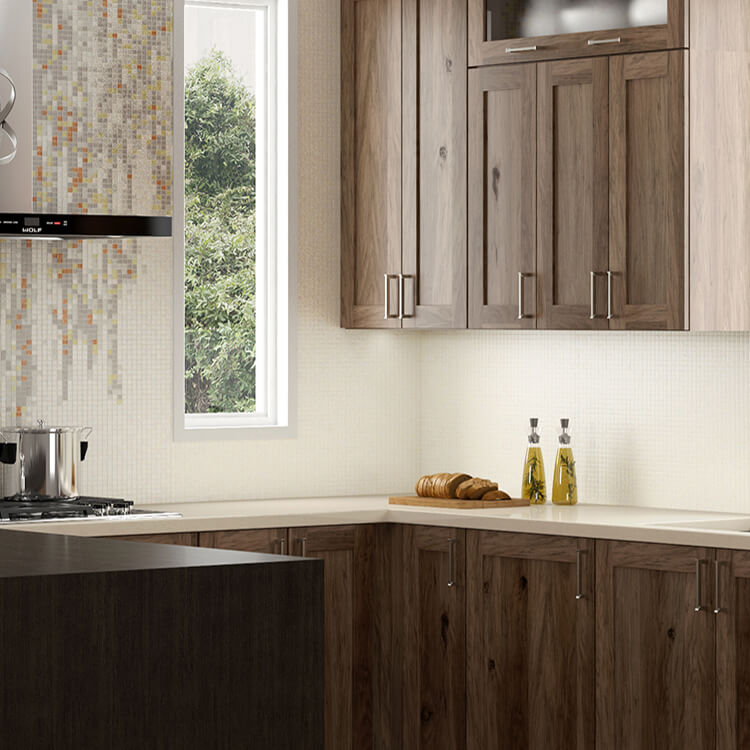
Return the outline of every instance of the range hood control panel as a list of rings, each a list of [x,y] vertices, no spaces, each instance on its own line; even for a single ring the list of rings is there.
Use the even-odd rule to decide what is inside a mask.
[[[131,216],[127,217],[106,215],[36,214],[0,214],[0,235],[34,238],[70,238],[91,236],[106,237],[138,236],[167,237],[171,236],[171,218],[156,216]]]

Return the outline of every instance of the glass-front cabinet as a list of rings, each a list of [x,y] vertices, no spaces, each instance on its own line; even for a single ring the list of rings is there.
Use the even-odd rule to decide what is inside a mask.
[[[470,65],[478,65],[587,56],[591,55],[659,50],[685,47],[687,42],[687,0],[469,0],[469,29]]]

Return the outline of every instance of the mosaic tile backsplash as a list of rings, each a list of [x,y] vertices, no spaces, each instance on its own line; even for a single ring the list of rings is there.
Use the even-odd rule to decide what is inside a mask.
[[[76,212],[102,214],[171,214],[172,4],[163,0],[33,0],[33,35],[34,129],[33,198],[36,209],[43,212]],[[0,280],[5,289],[0,302],[0,367],[4,422],[21,421],[44,410],[39,402],[38,378],[43,341],[47,344],[44,369],[54,368],[59,386],[57,398],[68,401],[77,349],[84,352],[89,374],[97,357],[106,357],[107,396],[121,403],[122,397],[118,333],[120,298],[137,280],[137,240],[34,243],[20,240],[0,243]]]

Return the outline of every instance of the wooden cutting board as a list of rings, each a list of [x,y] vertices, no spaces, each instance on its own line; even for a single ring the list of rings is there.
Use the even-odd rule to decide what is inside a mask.
[[[389,497],[389,504],[410,506],[431,507],[463,509],[483,509],[517,507],[529,506],[530,502],[529,499],[515,498],[504,500],[491,500],[487,501],[479,500],[450,499],[414,496],[397,496],[393,497]]]

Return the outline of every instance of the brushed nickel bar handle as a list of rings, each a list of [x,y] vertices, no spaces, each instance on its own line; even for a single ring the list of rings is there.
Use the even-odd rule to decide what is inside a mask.
[[[619,43],[621,42],[621,37],[614,37],[616,38],[598,39],[589,39],[587,43],[589,47],[590,46]]]
[[[514,47],[510,47],[506,48],[505,52],[509,54],[513,53],[528,52],[537,50],[537,45],[530,45],[532,46]]]
[[[400,275],[384,273],[385,306],[384,315],[385,320],[398,318],[400,314],[390,315],[390,285],[389,283],[390,279],[398,279]]]
[[[529,275],[519,271],[518,274],[518,314],[517,319],[522,320],[530,316],[524,315],[524,285],[523,280]]]
[[[606,272],[607,276],[607,320],[610,320],[614,318],[612,311],[612,281],[613,273],[609,270]]]
[[[399,282],[399,289],[398,312],[398,316],[400,320],[404,320],[404,289],[405,279],[404,274],[400,273],[398,274]]]
[[[448,552],[449,557],[448,561],[449,571],[447,584],[449,588],[455,586],[455,547],[457,543],[455,539],[451,539],[448,543],[449,547]]]
[[[286,539],[282,537],[282,538],[277,539],[277,541],[279,545],[279,554],[281,555],[285,555],[286,553]]]
[[[403,274],[398,274],[399,282],[399,320],[414,318],[416,315],[416,291],[415,289],[414,304],[414,313],[410,314],[406,314],[405,309],[405,285],[406,279],[414,279],[414,276]]]
[[[702,593],[701,570],[702,560],[696,559],[696,604],[694,611],[697,613],[701,612],[704,608],[702,604]]]
[[[714,560],[715,580],[715,599],[713,613],[718,616],[722,609],[720,603],[720,564],[718,560]]]
[[[590,320],[594,320],[601,317],[601,316],[596,315],[595,308],[595,277],[605,275],[601,272],[590,271]]]
[[[300,544],[301,552],[301,557],[304,557],[303,558],[307,556],[307,539],[308,538],[304,537],[299,540]]]
[[[584,550],[579,549],[577,552],[576,569],[577,583],[577,587],[576,600],[581,600],[585,598],[585,594],[583,592],[582,569],[582,555],[584,554]]]

